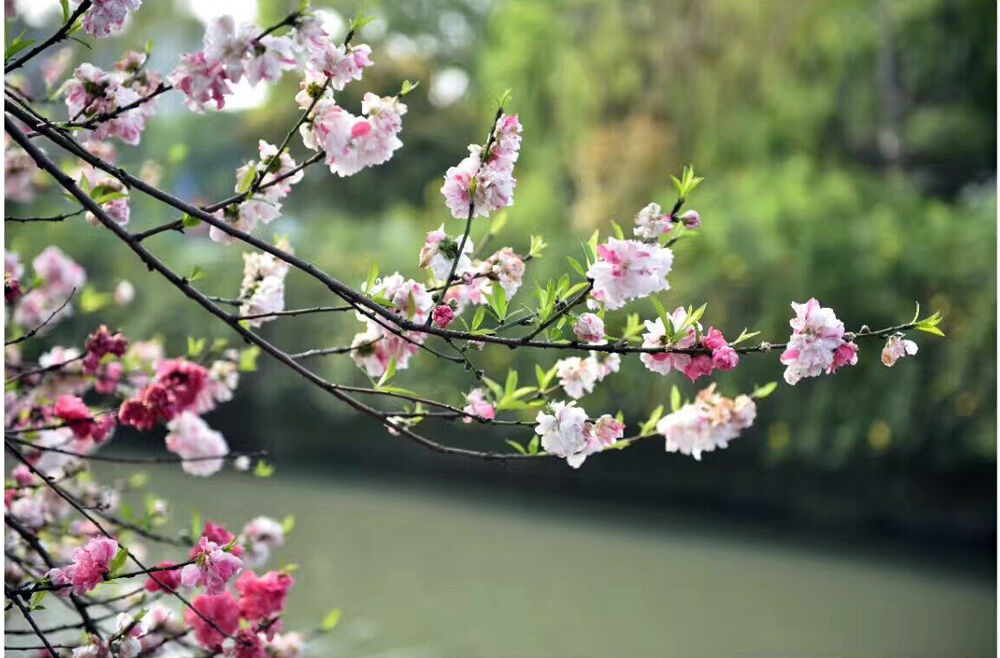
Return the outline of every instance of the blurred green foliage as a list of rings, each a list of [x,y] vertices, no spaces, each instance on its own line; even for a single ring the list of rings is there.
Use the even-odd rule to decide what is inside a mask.
[[[948,469],[995,462],[996,8],[989,0],[850,0],[820,3],[703,1],[651,2],[471,2],[426,0],[364,4],[381,19],[360,33],[373,47],[376,66],[337,97],[354,108],[365,90],[393,94],[405,78],[423,82],[407,99],[403,148],[389,164],[344,180],[315,167],[287,202],[284,217],[266,229],[290,237],[296,251],[347,282],[359,283],[371,264],[417,276],[417,253],[424,233],[444,223],[457,232],[438,191],[444,171],[484,134],[497,94],[509,87],[525,128],[515,205],[495,246],[507,243],[524,253],[531,233],[543,235],[551,245],[544,258],[530,264],[523,295],[566,267],[565,255],[580,256],[579,241],[596,228],[608,235],[612,219],[624,224],[649,200],[672,204],[670,177],[690,161],[706,179],[690,201],[705,221],[700,236],[677,245],[671,291],[661,296],[668,307],[709,302],[704,321],[735,337],[745,325],[776,341],[788,336],[789,302],[814,296],[835,309],[849,328],[886,326],[910,319],[915,301],[944,313],[947,341],[919,334],[920,354],[888,370],[878,362],[879,344],[863,342],[860,366],[791,388],[784,385],[763,404],[759,425],[736,447],[758,464],[801,463],[831,470],[882,458]],[[151,158],[165,163],[164,185],[184,197],[208,202],[231,191],[237,166],[256,155],[256,138],[278,142],[295,117],[295,80],[285,77],[260,108],[238,113],[191,115],[169,97],[138,148],[121,147],[121,163],[137,168]],[[7,245],[28,255],[54,241],[87,266],[99,290],[128,277],[141,291],[128,310],[105,309],[59,330],[66,338],[101,321],[120,325],[131,336],[161,334],[179,352],[187,335],[225,335],[225,330],[142,268],[123,247],[81,221],[68,225],[8,227]],[[236,442],[280,444],[303,452],[349,413],[304,383],[263,362],[263,375],[250,380],[226,413]],[[168,5],[147,3],[125,36],[76,55],[107,67],[124,45],[139,46],[156,31],[155,69],[168,71],[180,51],[196,49],[202,26]],[[242,274],[239,250],[188,234],[166,234],[149,243],[180,271],[204,267],[203,290],[233,297]],[[698,389],[676,377],[658,378],[629,360],[622,372],[583,402],[591,410],[621,409],[636,424],[679,383],[687,396]],[[340,314],[273,323],[264,333],[290,349],[346,344],[359,325]],[[471,384],[466,373],[421,354],[398,384],[457,400]],[[781,377],[777,358],[753,356],[719,381],[729,394]],[[458,67],[470,77],[461,101],[441,108],[426,96],[445,67]],[[288,307],[330,302],[320,287],[294,272],[289,279]],[[135,196],[131,226],[145,228],[170,218],[162,207]],[[479,364],[501,380],[512,353],[503,348],[482,352]],[[322,366],[325,373],[351,382],[362,377],[346,358]],[[279,17],[296,3],[262,3],[261,25]],[[530,376],[531,355],[515,356],[523,378]],[[346,18],[359,6],[338,2],[336,9]]]

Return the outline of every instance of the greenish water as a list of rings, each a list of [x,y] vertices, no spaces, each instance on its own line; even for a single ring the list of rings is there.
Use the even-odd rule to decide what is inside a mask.
[[[992,575],[977,576],[897,559],[889,550],[877,558],[750,536],[743,530],[666,520],[616,519],[612,502],[596,507],[534,503],[529,499],[489,500],[484,496],[339,477],[298,476],[285,470],[266,480],[226,475],[206,480],[182,476],[170,467],[153,472],[152,489],[176,501],[176,512],[183,520],[196,505],[207,518],[237,527],[254,515],[296,513],[297,527],[271,565],[301,564],[289,605],[288,627],[314,626],[331,607],[343,608],[343,619],[334,633],[312,645],[312,655],[439,656],[943,656],[954,658],[994,655],[996,607]]]

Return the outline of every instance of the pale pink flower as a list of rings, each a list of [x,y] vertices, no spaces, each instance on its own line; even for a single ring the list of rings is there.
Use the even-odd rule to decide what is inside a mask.
[[[851,348],[841,349],[838,357],[838,350],[844,343],[844,324],[837,319],[832,309],[820,306],[819,302],[814,298],[805,303],[791,303],[797,315],[790,321],[793,331],[786,349],[780,357],[781,362],[786,365],[784,377],[788,384],[793,385],[803,378],[818,376],[824,372],[831,372],[842,365],[856,362],[856,346],[850,355]]]
[[[700,324],[696,323],[686,329],[681,336],[676,335],[687,320],[687,312],[683,307],[679,307],[666,317],[670,324],[672,339],[667,335],[667,328],[662,319],[658,317],[652,321],[645,321],[647,332],[643,334],[643,347],[671,347],[685,349],[694,347],[697,341],[697,333],[701,328]],[[688,354],[666,351],[640,354],[640,360],[649,370],[661,374],[667,374],[673,370],[685,371],[690,365],[692,361],[692,356]]]
[[[269,253],[261,252],[257,253],[244,253],[244,274],[239,297],[241,301],[240,311],[241,315],[252,315],[281,312],[284,308],[285,277],[289,268],[288,264]],[[245,321],[251,326],[258,327],[263,323],[276,318],[272,317],[252,318]]]
[[[474,388],[468,393],[467,398],[468,403],[463,409],[463,411],[483,419],[490,420],[494,419],[496,415],[496,407],[491,403],[487,397],[486,392],[483,388]],[[468,423],[472,422],[472,418],[464,417],[464,422]]]
[[[57,247],[49,246],[44,249],[32,262],[35,273],[43,281],[43,286],[54,294],[68,293],[75,288],[78,292],[86,281],[86,274],[82,266],[76,263]]]
[[[605,344],[605,328],[603,320],[597,315],[593,313],[583,313],[579,317],[574,327],[574,332],[579,340],[587,343],[598,344]]]
[[[228,14],[216,18],[208,25],[204,37],[204,52],[208,61],[221,65],[227,79],[236,84],[240,81],[244,72],[244,59],[253,55],[257,27],[250,23],[243,23],[237,28],[234,18]]]
[[[679,219],[687,229],[691,230],[699,228],[701,225],[701,219],[699,213],[694,210],[688,210],[681,215]]]
[[[663,213],[661,206],[656,203],[650,203],[638,212],[634,220],[635,224],[634,231],[635,236],[647,240],[654,240],[662,234],[670,232],[672,228],[672,219],[670,215]]]
[[[905,338],[905,334],[897,333],[892,335],[888,338],[881,355],[881,359],[884,365],[888,367],[892,367],[898,359],[903,358],[908,355],[915,355],[918,351],[918,345],[913,341]]]
[[[204,586],[206,594],[212,596],[225,592],[229,580],[242,569],[243,565],[241,559],[206,537],[202,536],[191,554],[196,563],[187,565],[181,570],[181,584],[188,587]]]
[[[493,139],[489,153],[484,156],[481,145],[472,144],[468,147],[469,155],[453,167],[449,168],[445,175],[445,182],[441,189],[446,205],[456,218],[466,218],[471,211],[473,217],[486,216],[513,203],[513,195],[517,183],[512,173],[519,154],[522,127],[517,115],[504,115],[499,117],[494,127]]]
[[[524,260],[509,247],[504,247],[493,254],[485,261],[486,271],[491,277],[496,279],[504,290],[509,300],[514,296],[522,284],[525,267]]]
[[[311,51],[308,60],[309,64],[330,79],[330,87],[338,91],[343,89],[349,82],[362,80],[363,69],[372,65],[370,47],[364,44],[353,46],[346,48],[342,45],[335,45],[327,39],[320,48]]]
[[[252,86],[262,80],[273,83],[279,80],[284,71],[296,67],[296,60],[293,52],[291,39],[283,36],[277,37],[268,35],[259,41],[254,41],[248,58],[244,64],[246,76]]]
[[[643,243],[638,241],[609,238],[606,244],[598,246],[598,259],[588,268],[587,276],[594,281],[592,297],[610,310],[621,308],[629,300],[646,297],[651,294],[670,289],[667,279],[672,263],[672,251],[655,243]]]
[[[268,517],[260,516],[255,518],[245,525],[239,536],[239,542],[245,549],[243,559],[250,566],[259,566],[266,562],[271,551],[283,545],[285,538],[284,528],[280,522]]]
[[[575,402],[560,402],[551,403],[550,408],[551,414],[541,410],[537,415],[535,431],[541,438],[541,445],[546,452],[565,459],[571,467],[578,468],[586,458],[587,438],[587,413],[582,409],[575,406]]]
[[[577,357],[569,357],[559,360],[556,364],[560,385],[569,397],[578,399],[592,392],[600,374],[600,369],[599,365],[594,357],[583,358]]]
[[[143,0],[94,0],[91,7],[83,16],[83,28],[89,34],[96,37],[104,37],[121,30],[129,11],[137,11],[140,7]]]
[[[225,96],[233,93],[222,62],[209,60],[204,50],[196,53],[185,53],[181,55],[181,61],[167,77],[168,81],[185,95],[185,105],[193,111],[201,113],[213,102],[214,109],[221,110],[225,105]]]
[[[455,266],[455,275],[462,275],[471,271],[472,267],[470,257],[475,248],[471,239],[466,239],[461,255],[458,253],[460,240],[453,239],[445,234],[443,223],[440,228],[427,234],[424,245],[420,252],[420,268],[430,268],[436,279],[440,281],[446,280],[458,256],[458,262]]]
[[[756,416],[756,405],[750,397],[741,395],[734,399],[725,398],[716,392],[713,384],[698,394],[695,401],[662,418],[657,425],[657,431],[666,438],[666,451],[690,455],[700,461],[702,453],[727,447],[729,441],[738,437],[741,430],[751,426]]]
[[[305,147],[325,152],[325,161],[332,172],[342,177],[351,176],[365,168],[387,162],[402,143],[397,136],[402,127],[402,116],[407,112],[407,106],[394,97],[379,97],[368,92],[364,97],[361,109],[366,118],[357,117],[338,105],[332,98],[323,99],[316,104],[312,123],[303,124],[300,129]]]
[[[189,411],[184,411],[167,423],[168,433],[166,437],[166,446],[169,451],[178,455],[183,459],[182,466],[183,470],[191,475],[208,476],[218,471],[223,465],[223,458],[229,452],[227,443],[220,433],[211,429],[200,417]]]
[[[35,184],[36,176],[39,170],[33,159],[22,149],[18,146],[5,133],[5,198],[11,201],[26,203],[32,201],[35,196]]]

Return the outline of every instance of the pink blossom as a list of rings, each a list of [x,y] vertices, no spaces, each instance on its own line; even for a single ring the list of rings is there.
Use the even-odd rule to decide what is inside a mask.
[[[271,551],[283,545],[285,536],[284,528],[282,524],[271,518],[264,516],[257,516],[244,526],[240,534],[238,547],[246,546],[245,564],[254,566],[258,566],[267,561]]]
[[[181,63],[168,75],[167,80],[185,95],[185,103],[190,110],[202,113],[210,103],[214,103],[215,109],[220,110],[225,107],[225,96],[232,93],[224,67],[220,62],[209,60],[204,51],[181,54]]]
[[[35,180],[39,170],[33,159],[22,149],[18,146],[5,133],[5,177],[4,181],[5,187],[5,198],[11,201],[26,203],[32,201],[35,196]]]
[[[242,569],[242,560],[203,536],[195,548],[193,559],[196,563],[187,565],[181,570],[180,584],[189,587],[204,586],[207,595],[213,596],[225,592],[229,580]]]
[[[292,49],[292,42],[290,38],[282,36],[278,37],[269,35],[260,40],[252,42],[251,54],[244,64],[244,70],[251,85],[255,85],[262,80],[273,83],[278,81],[284,71],[295,67],[296,62]]]
[[[568,357],[557,361],[556,366],[560,384],[568,396],[574,399],[578,399],[593,391],[595,385],[598,380],[600,367],[594,357],[583,358],[577,357]]]
[[[647,240],[654,240],[662,234],[670,232],[672,228],[672,219],[670,215],[663,213],[659,204],[655,203],[650,203],[638,212],[634,220],[635,224],[634,231],[635,236]]]
[[[167,569],[157,571],[146,580],[144,587],[145,591],[154,592],[167,590],[177,590],[181,583],[180,577],[181,571],[180,569],[169,568],[175,566],[175,562],[166,561],[156,563],[156,567]]]
[[[140,8],[142,0],[93,0],[91,8],[83,16],[83,26],[85,31],[95,37],[104,37],[121,30],[130,10],[135,11]]]
[[[692,356],[683,370],[686,377],[693,381],[703,376],[707,376],[711,374],[713,367],[713,360],[711,356],[698,354]]]
[[[592,297],[610,310],[621,308],[629,300],[645,297],[670,288],[667,278],[672,264],[672,251],[655,243],[643,243],[638,241],[609,238],[606,244],[597,247],[598,257],[588,270],[587,276],[594,281]]]
[[[185,411],[167,423],[169,431],[166,437],[166,445],[168,450],[178,455],[183,459],[182,466],[183,470],[192,475],[209,476],[221,469],[224,461],[223,457],[228,454],[228,445],[220,433],[211,429],[200,417],[189,411]]]
[[[471,212],[473,217],[486,216],[513,203],[513,194],[517,183],[512,173],[519,154],[522,127],[517,115],[502,114],[495,124],[489,153],[484,156],[480,145],[474,144],[468,146],[469,155],[453,167],[449,168],[445,175],[445,182],[441,190],[448,208],[456,218],[466,218]]]
[[[387,162],[402,143],[397,136],[402,128],[402,118],[408,107],[395,97],[380,97],[371,93],[366,93],[362,103],[363,118],[354,116],[329,97],[316,103],[312,122],[301,127],[300,131],[307,148],[325,152],[325,161],[332,173],[342,177],[351,176],[365,168]]]
[[[498,282],[503,288],[509,300],[514,296],[522,284],[525,267],[524,260],[509,247],[505,247],[492,254],[485,262],[485,273]]]
[[[687,229],[691,230],[699,228],[701,225],[701,219],[699,213],[694,210],[688,210],[681,215],[679,219]]]
[[[244,72],[244,59],[252,55],[254,50],[257,29],[252,23],[243,23],[237,28],[234,18],[228,14],[216,18],[208,25],[204,37],[204,51],[207,59],[220,65],[225,74],[226,78],[236,84],[240,81]]]
[[[903,358],[908,355],[915,355],[918,351],[918,346],[914,341],[906,339],[904,334],[896,333],[889,337],[883,350],[881,356],[882,363],[888,367],[892,367],[898,359]]]
[[[574,332],[578,339],[586,343],[599,344],[604,344],[605,327],[602,319],[597,315],[593,313],[583,313],[579,317],[574,327]]]
[[[486,391],[482,388],[473,388],[466,397],[467,397],[468,404],[463,408],[464,413],[471,414],[481,419],[490,420],[495,419],[496,413],[496,407],[487,397]],[[462,420],[467,423],[473,422],[471,418],[466,417]]]
[[[94,421],[89,408],[79,397],[68,395],[61,395],[53,408],[53,414],[64,422],[72,431],[77,438],[86,438],[90,436],[94,425]]]
[[[32,262],[35,273],[42,281],[42,285],[48,294],[64,296],[75,288],[78,292],[86,281],[86,274],[83,268],[63,253],[58,247],[50,246],[44,249]]]
[[[449,305],[443,304],[436,306],[432,314],[432,318],[435,325],[441,328],[445,328],[452,322],[455,317],[455,314],[453,310]]]
[[[215,523],[210,520],[206,520],[201,536],[221,546],[228,546],[236,536],[227,530],[224,525]],[[238,557],[242,557],[244,551],[240,542],[235,542],[231,549],[231,553]],[[199,551],[197,546],[190,551],[190,557],[195,557]]]
[[[211,651],[219,651],[226,637],[205,620],[202,616],[209,620],[226,634],[233,634],[239,627],[239,620],[240,616],[238,604],[231,592],[224,590],[220,595],[212,596],[206,594],[196,597],[192,602],[193,609],[187,608],[184,612],[184,621],[195,630],[195,638],[200,646]]]
[[[241,315],[273,314],[284,310],[285,302],[285,278],[289,268],[288,264],[268,253],[244,253],[244,274],[239,297],[241,301],[240,311]],[[267,321],[273,320],[276,316],[252,318],[245,320],[250,326],[257,327]]]
[[[546,452],[565,459],[571,467],[578,468],[586,458],[587,440],[587,413],[582,409],[575,406],[575,402],[552,402],[549,408],[551,414],[541,410],[537,415],[535,431],[541,438],[541,445]]]
[[[461,254],[458,253],[460,240],[446,236],[443,225],[436,230],[428,233],[419,256],[419,263],[422,268],[430,268],[437,280],[445,281],[451,272],[454,265],[456,275],[463,275],[472,271],[470,256],[474,250],[473,240],[465,239]],[[458,264],[454,263],[458,257]]]
[[[132,105],[142,98],[137,90],[126,84],[126,74],[121,71],[106,72],[88,63],[83,63],[74,72],[73,76],[64,86],[67,109],[71,118],[87,117],[116,114],[113,118],[102,121],[92,134],[98,141],[110,136],[114,136],[129,144],[138,144],[147,118],[152,111],[152,106],[145,108],[139,106],[119,114],[120,108]]]
[[[342,45],[336,46],[326,39],[320,48],[311,50],[309,57],[309,64],[330,79],[330,87],[335,90],[340,91],[351,81],[358,81],[362,79],[363,69],[372,65],[370,47],[364,44],[352,46],[346,48]]]
[[[242,617],[252,622],[265,620],[283,612],[288,592],[295,582],[292,576],[286,572],[280,571],[271,571],[260,577],[250,570],[246,570],[236,581],[235,586],[240,595],[238,603]]]
[[[827,370],[827,374],[832,374],[845,365],[856,365],[857,361],[858,348],[856,344],[852,342],[845,342],[838,346],[834,352],[833,361]]]
[[[88,592],[104,581],[104,577],[109,571],[111,562],[119,550],[119,545],[115,540],[102,536],[98,536],[90,539],[85,546],[73,550],[73,563],[65,568],[52,570],[47,575],[54,584],[72,583],[72,591],[79,595]]]
[[[752,425],[756,415],[756,405],[750,397],[741,395],[734,399],[725,398],[716,392],[713,384],[698,394],[695,401],[662,418],[657,425],[657,431],[665,437],[667,452],[680,452],[700,460],[702,453],[727,447],[729,441],[735,439],[742,430]]]
[[[668,335],[666,326],[661,318],[657,318],[653,321],[645,321],[647,332],[643,334],[643,347],[671,347],[685,349],[695,346],[697,339],[697,333],[700,329],[700,324],[695,323],[688,327],[681,336],[677,335],[687,320],[687,312],[683,307],[679,307],[666,317],[670,325],[670,335]],[[689,354],[665,351],[660,352],[640,354],[640,360],[649,370],[661,374],[667,374],[673,370],[685,371],[690,365],[692,358]]]
[[[841,349],[844,344],[844,324],[837,319],[832,309],[820,306],[819,302],[814,298],[803,304],[793,302],[792,306],[797,316],[790,321],[793,331],[785,351],[781,356],[781,362],[787,366],[783,377],[792,386],[804,377],[817,377],[824,372],[830,372],[843,365],[856,363],[856,348],[850,354],[851,348]],[[841,356],[836,355],[839,348]]]
[[[201,397],[206,384],[208,374],[203,366],[179,358],[159,361],[156,366],[156,375],[152,383],[124,402],[119,411],[119,419],[124,423],[142,430],[150,429],[159,423],[171,420],[178,414],[195,406]]]

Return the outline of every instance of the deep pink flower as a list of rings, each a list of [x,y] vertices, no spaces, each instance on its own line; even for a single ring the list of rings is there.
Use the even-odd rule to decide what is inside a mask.
[[[443,304],[437,306],[432,313],[432,318],[434,323],[441,328],[445,328],[453,321],[455,314],[451,307],[448,305]]]
[[[195,598],[192,603],[194,609],[210,620],[226,634],[233,634],[239,627],[239,609],[235,597],[227,590],[216,596],[202,595]],[[218,651],[226,637],[221,634],[193,610],[187,608],[184,614],[184,621],[195,630],[195,637],[200,646],[208,650]]]
[[[168,570],[158,571],[151,575],[145,582],[144,587],[149,592],[165,591],[165,587],[175,591],[180,585],[180,569],[170,569]],[[169,561],[164,561],[156,564],[157,567],[173,567],[176,563]],[[155,579],[151,576],[155,575]]]
[[[692,382],[700,377],[710,375],[713,368],[713,358],[707,355],[694,355],[684,368],[684,373]]]
[[[73,563],[63,569],[52,569],[47,575],[53,584],[58,585],[72,582],[72,591],[77,594],[83,594],[91,590],[103,581],[104,575],[108,573],[110,563],[119,550],[119,545],[115,540],[102,536],[98,536],[89,540],[85,546],[73,550]]]
[[[247,570],[235,581],[235,586],[240,595],[239,604],[241,616],[250,621],[261,620],[279,614],[283,611],[289,589],[294,585],[294,578],[286,572],[280,571],[270,571],[260,578],[251,570]]]
[[[211,521],[206,521],[203,529],[202,536],[213,542],[221,546],[227,546],[234,539],[235,535],[227,530],[224,525],[215,523]],[[242,557],[244,549],[241,544],[237,543],[232,548],[232,554],[238,557]],[[197,547],[191,551],[191,557],[195,557]]]
[[[91,436],[94,424],[92,414],[86,404],[78,397],[71,395],[61,395],[53,408],[53,414],[62,420],[72,431],[77,438],[87,438]]]

